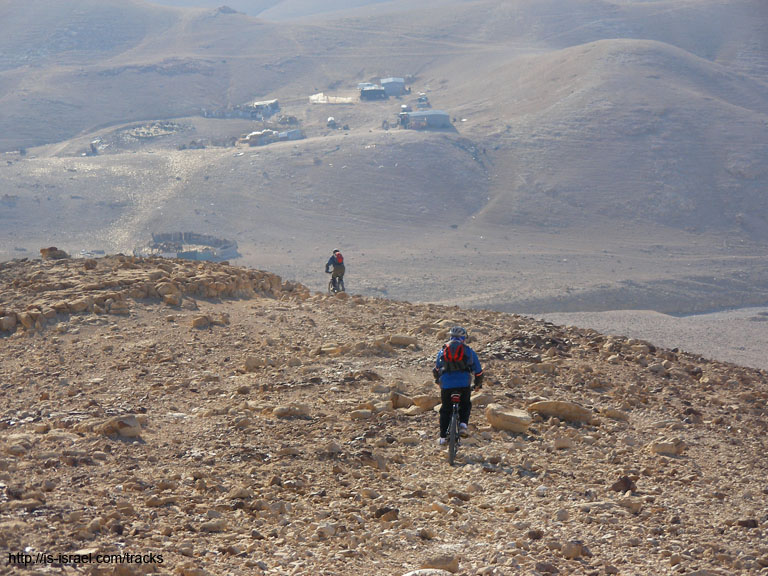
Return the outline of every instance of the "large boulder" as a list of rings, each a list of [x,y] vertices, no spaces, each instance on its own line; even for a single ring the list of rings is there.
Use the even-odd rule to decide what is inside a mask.
[[[46,248],[41,248],[40,253],[43,260],[56,259],[65,259],[70,257],[68,253],[55,247],[48,247]]]
[[[541,401],[533,403],[527,407],[528,412],[537,413],[551,417],[556,417],[562,420],[573,422],[591,422],[593,417],[592,411],[575,403],[563,401]]]
[[[136,438],[141,436],[141,425],[137,417],[131,413],[127,415],[119,416],[114,417],[95,427],[95,431],[100,434],[107,435],[117,434],[119,436],[129,438]]]
[[[396,346],[410,346],[408,345],[418,346],[418,339],[412,336],[405,335],[399,334],[395,334],[390,336],[389,340],[389,344]]]
[[[424,411],[428,411],[440,404],[441,404],[441,400],[439,394],[425,394],[421,395],[418,395],[410,397],[414,404]]]
[[[485,414],[487,420],[492,427],[499,430],[504,430],[519,433],[526,433],[532,420],[531,416],[525,411],[517,409],[505,408],[499,404],[495,403],[491,403],[486,407]]]
[[[444,554],[432,557],[422,562],[420,568],[423,569],[431,569],[446,572],[453,574],[459,571],[459,560],[458,556],[451,554]]]
[[[17,324],[17,315],[12,312],[7,312],[4,316],[0,317],[0,331],[13,331]]]
[[[291,403],[293,404],[282,405],[274,408],[273,413],[275,417],[286,419],[291,419],[295,418],[304,419],[310,418],[311,410],[309,405],[301,403]]]

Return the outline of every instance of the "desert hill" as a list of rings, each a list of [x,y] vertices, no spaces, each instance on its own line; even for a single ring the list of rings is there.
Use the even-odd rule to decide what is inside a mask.
[[[77,2],[63,3],[4,2],[0,15],[9,32],[0,38],[0,149],[7,152],[0,167],[0,261],[37,254],[39,247],[54,244],[72,253],[93,250],[129,254],[157,232],[192,231],[236,240],[243,265],[269,269],[319,290],[325,281],[320,269],[331,248],[343,247],[350,255],[350,277],[361,294],[529,312],[647,308],[675,314],[768,302],[766,172],[768,97],[766,88],[765,10],[760,2],[530,2],[342,2],[325,4],[323,17],[305,12],[302,2],[266,2],[256,17],[221,7],[186,9],[136,2]],[[238,137],[277,123],[202,117],[203,111],[230,111],[251,101],[275,97],[281,102],[281,113],[294,118],[307,139],[256,147],[232,146]],[[453,128],[426,132],[382,128],[422,90],[435,108],[448,111]],[[412,94],[382,102],[358,102],[356,84],[391,75],[407,77]],[[308,96],[320,92],[353,98],[351,105],[310,105]],[[328,129],[329,115],[348,129]]]
[[[1,309],[0,383],[5,401],[0,416],[0,544],[14,556],[3,559],[6,571],[39,574],[76,568],[53,565],[59,554],[142,554],[145,563],[109,567],[119,574],[404,574],[420,569],[443,570],[424,574],[759,574],[768,566],[765,433],[768,374],[647,343],[495,312],[346,295],[326,296],[269,273],[222,264],[112,256],[103,258],[18,261],[0,264]],[[436,442],[435,393],[429,366],[451,324],[465,324],[488,375],[485,388],[474,395],[471,431],[453,468]],[[25,552],[35,565],[21,570]]]

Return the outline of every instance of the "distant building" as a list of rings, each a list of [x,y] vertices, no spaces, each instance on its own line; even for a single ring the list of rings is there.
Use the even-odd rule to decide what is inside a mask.
[[[388,97],[386,92],[381,86],[375,86],[371,87],[364,88],[360,90],[360,100],[382,100]]]
[[[398,78],[393,77],[389,78],[382,78],[380,82],[382,87],[388,96],[399,96],[405,93],[405,80],[402,78]]]
[[[301,129],[294,129],[280,132],[266,128],[265,130],[252,132],[248,134],[240,140],[240,143],[252,146],[261,146],[281,141],[291,141],[304,139],[305,135]]]
[[[278,132],[270,129],[264,129],[266,130],[251,132],[243,138],[243,143],[247,144],[250,146],[259,146],[278,141]]]
[[[270,100],[254,102],[251,107],[252,116],[265,118],[270,116],[279,111],[279,103],[277,99]]]
[[[278,140],[287,140],[291,141],[296,140],[300,140],[305,138],[303,131],[299,129],[290,130],[278,133]]]
[[[310,104],[349,104],[353,103],[353,99],[351,97],[331,96],[327,95],[322,92],[316,94],[310,95],[309,100]]]
[[[401,119],[401,123],[405,127],[413,129],[447,128],[452,126],[449,113],[439,110],[421,110],[412,112],[402,112],[400,115]]]

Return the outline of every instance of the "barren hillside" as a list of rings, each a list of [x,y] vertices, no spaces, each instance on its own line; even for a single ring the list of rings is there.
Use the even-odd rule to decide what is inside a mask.
[[[418,305],[354,296],[326,297],[267,273],[224,265],[116,256],[94,260],[53,260],[4,263],[1,269],[0,383],[5,401],[0,416],[0,541],[4,573],[104,573],[104,555],[116,555],[108,569],[120,574],[402,574],[430,567],[430,575],[573,574],[760,574],[768,567],[766,460],[767,374],[589,330],[564,328],[518,316],[434,305]],[[436,392],[429,365],[452,324],[466,325],[488,375],[484,389],[474,395],[470,437],[464,441],[453,468],[436,442]]]
[[[318,289],[323,285],[322,263],[331,249],[342,246],[351,256],[350,278],[362,294],[530,312],[636,308],[681,313],[768,302],[766,171],[768,103],[766,84],[765,8],[758,1],[568,2],[329,2],[322,18],[304,13],[304,2],[264,3],[265,14],[282,12],[286,20],[258,18],[227,9],[163,7],[141,2],[5,2],[0,9],[8,33],[0,36],[0,139],[5,161],[0,167],[0,260],[35,255],[40,247],[54,244],[72,253],[91,250],[129,253],[156,232],[193,231],[237,240],[243,265],[264,267]],[[239,136],[268,127],[284,130],[278,123],[202,117],[203,111],[231,112],[233,107],[273,96],[307,139],[258,147],[232,146]],[[453,128],[430,132],[382,128],[423,91],[434,108],[448,111]],[[358,102],[356,84],[391,75],[407,77],[411,94],[381,102]],[[319,92],[354,98],[350,105],[310,105],[308,95]],[[330,115],[345,129],[328,129]]]

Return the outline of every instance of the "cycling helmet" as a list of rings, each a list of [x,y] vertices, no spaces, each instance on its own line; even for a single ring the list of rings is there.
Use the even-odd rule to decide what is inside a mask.
[[[336,254],[340,252],[340,250],[336,249],[334,251],[333,249],[333,254]]]
[[[451,328],[451,329],[449,334],[451,338],[456,338],[467,339],[467,330],[460,326],[455,326]]]

